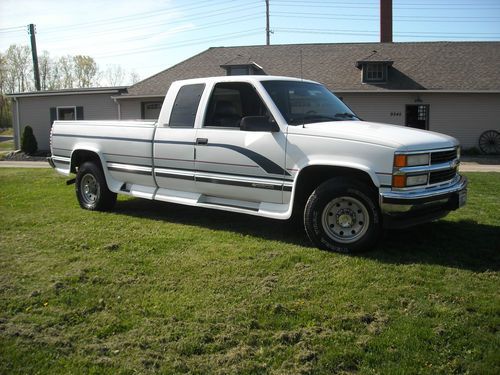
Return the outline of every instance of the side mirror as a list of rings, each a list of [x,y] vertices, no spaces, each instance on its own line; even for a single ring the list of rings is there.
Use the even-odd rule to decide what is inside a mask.
[[[266,116],[246,116],[241,119],[240,126],[240,130],[247,131],[275,132],[279,132],[280,129],[276,122],[272,121]]]

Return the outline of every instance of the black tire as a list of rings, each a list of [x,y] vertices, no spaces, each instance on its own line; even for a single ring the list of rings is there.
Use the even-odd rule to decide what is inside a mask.
[[[375,245],[380,235],[382,226],[381,217],[376,198],[376,191],[357,180],[348,178],[332,178],[322,184],[312,192],[306,204],[304,212],[304,227],[309,238],[317,247],[331,251],[345,253],[356,253],[370,249]]]
[[[109,190],[101,166],[91,161],[83,163],[78,169],[75,186],[76,196],[81,207],[88,210],[103,211],[109,210],[113,208],[116,202],[117,195]]]

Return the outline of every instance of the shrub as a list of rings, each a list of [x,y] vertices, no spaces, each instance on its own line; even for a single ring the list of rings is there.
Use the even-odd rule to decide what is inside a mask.
[[[38,147],[37,142],[32,129],[30,126],[26,126],[23,131],[23,133],[21,139],[21,150],[27,154],[32,155],[30,154],[34,154],[37,151]]]

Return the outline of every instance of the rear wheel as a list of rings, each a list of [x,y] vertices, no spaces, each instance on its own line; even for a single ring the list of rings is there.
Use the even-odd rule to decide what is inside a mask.
[[[95,163],[90,161],[84,163],[79,167],[76,179],[76,195],[79,203],[82,208],[90,210],[102,211],[111,209],[115,205],[117,195],[108,189],[104,174],[100,166]]]
[[[316,246],[327,250],[345,253],[353,253],[366,250],[375,245],[381,230],[381,223],[379,210],[376,201],[376,196],[372,190],[357,180],[342,178],[334,178],[325,182],[313,191],[306,204],[304,212],[304,224],[307,235]]]

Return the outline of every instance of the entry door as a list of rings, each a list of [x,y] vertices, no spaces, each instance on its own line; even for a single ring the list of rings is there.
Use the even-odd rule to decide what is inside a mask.
[[[263,202],[282,203],[283,178],[289,173],[284,169],[286,137],[282,132],[254,131],[242,131],[239,126],[241,118],[248,116],[271,116],[253,86],[248,83],[228,82],[215,85],[207,109],[203,126],[196,132],[195,151],[196,188],[198,192],[209,196],[255,202]]]
[[[406,111],[405,124],[406,126],[424,130],[429,130],[429,105],[406,105]]]

